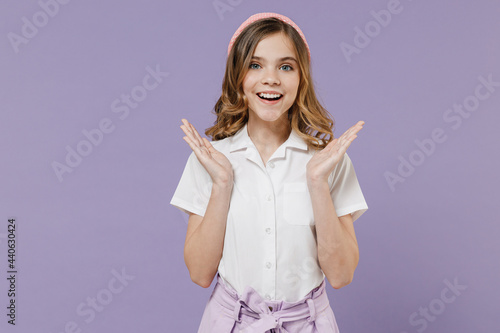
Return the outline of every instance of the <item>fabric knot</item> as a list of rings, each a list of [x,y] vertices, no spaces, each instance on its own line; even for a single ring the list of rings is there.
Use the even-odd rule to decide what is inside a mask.
[[[307,320],[310,322],[315,321],[316,317],[316,310],[314,305],[314,301],[310,298],[308,298],[306,302],[307,302],[309,308],[310,316]]]
[[[237,323],[241,322],[241,319],[239,315],[240,313],[241,307],[242,305],[240,300],[238,300],[235,305],[235,307],[233,313],[233,318]]]
[[[258,318],[258,320],[239,332],[246,333],[261,333],[271,329],[275,329],[281,326],[281,325],[271,312],[269,308],[263,300],[259,297],[257,292],[252,288],[248,286],[239,298],[238,303],[241,307],[240,311],[255,318]]]
[[[251,287],[247,286],[241,296],[238,295],[234,312],[235,321],[242,322],[239,316],[241,314],[255,318],[257,320],[240,330],[241,333],[260,333],[275,329],[276,333],[289,333],[283,325],[286,323],[307,318],[308,323],[316,320],[317,313],[322,311],[322,309],[328,305],[322,305],[316,304],[314,299],[310,297],[301,302],[294,305],[294,306],[272,312],[264,299]]]
[[[281,320],[277,320],[272,314],[262,313],[260,315],[260,319],[253,323],[239,332],[244,333],[260,333],[265,332],[271,329],[278,329],[278,332],[282,332],[286,333],[286,331],[282,330]]]

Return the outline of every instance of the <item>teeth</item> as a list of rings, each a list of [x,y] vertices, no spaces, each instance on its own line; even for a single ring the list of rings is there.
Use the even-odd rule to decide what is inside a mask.
[[[277,98],[281,96],[281,94],[274,94],[260,93],[259,95],[260,97],[269,98]]]

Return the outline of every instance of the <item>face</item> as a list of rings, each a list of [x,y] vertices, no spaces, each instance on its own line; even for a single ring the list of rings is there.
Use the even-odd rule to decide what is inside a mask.
[[[287,112],[296,99],[300,77],[298,61],[290,39],[282,33],[276,33],[266,37],[259,42],[253,55],[252,60],[247,73],[243,81],[243,91],[248,100],[249,112],[249,121],[264,121],[268,122],[283,121],[287,118]]]

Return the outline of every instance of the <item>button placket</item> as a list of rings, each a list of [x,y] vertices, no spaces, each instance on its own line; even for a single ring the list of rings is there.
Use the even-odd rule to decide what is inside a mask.
[[[266,254],[263,260],[263,274],[264,288],[263,286],[264,297],[269,300],[275,297],[276,283],[276,272],[275,268],[276,258],[276,240],[274,236],[274,232],[276,223],[276,210],[274,192],[274,185],[270,173],[266,172],[267,184],[261,187],[262,192],[261,192],[263,203],[263,222],[262,229],[264,233],[270,237],[264,237],[264,250]],[[269,161],[266,170],[270,171],[271,165]]]

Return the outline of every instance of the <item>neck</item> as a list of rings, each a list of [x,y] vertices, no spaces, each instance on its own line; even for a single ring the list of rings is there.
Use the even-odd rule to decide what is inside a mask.
[[[259,150],[272,151],[273,152],[287,140],[291,131],[291,127],[288,118],[284,117],[273,122],[255,120],[250,117],[247,126],[248,135],[252,141]]]

